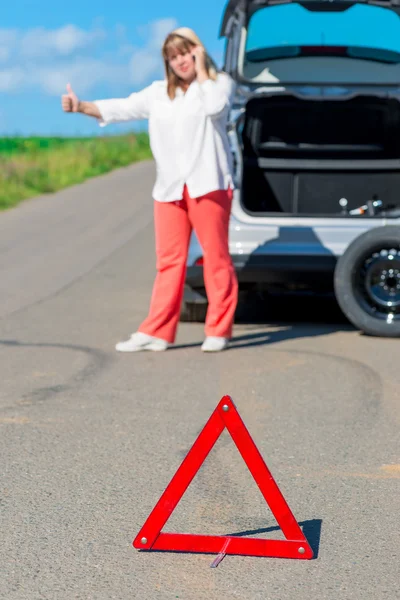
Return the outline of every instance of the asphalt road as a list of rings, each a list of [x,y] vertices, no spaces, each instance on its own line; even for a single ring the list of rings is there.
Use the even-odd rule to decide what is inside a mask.
[[[0,439],[1,471],[0,494],[1,533],[0,556],[0,597],[9,600],[97,599],[272,600],[375,600],[400,598],[399,564],[400,402],[399,341],[364,337],[325,304],[326,323],[314,317],[315,304],[301,307],[293,301],[283,311],[271,310],[267,322],[236,325],[232,349],[218,355],[202,355],[200,348],[203,337],[202,324],[181,324],[176,347],[165,353],[116,354],[114,344],[134,330],[146,314],[155,270],[154,263],[151,191],[154,175],[153,163],[142,163],[48,197],[34,199],[0,216]],[[211,555],[137,552],[131,543],[221,397],[230,394],[289,505],[317,554],[313,561],[227,556],[217,569],[210,569]],[[224,433],[166,526],[167,531],[283,537],[228,435]]]

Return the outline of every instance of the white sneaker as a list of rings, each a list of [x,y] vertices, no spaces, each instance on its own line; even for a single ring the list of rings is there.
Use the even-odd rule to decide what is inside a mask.
[[[146,334],[140,332],[136,332],[126,341],[118,343],[115,347],[117,351],[121,352],[125,352],[152,351],[163,351],[167,350],[168,346],[168,342],[162,339],[153,337]]]
[[[202,352],[219,352],[225,350],[229,346],[229,342],[227,338],[221,337],[216,337],[209,336],[205,340],[201,348]]]

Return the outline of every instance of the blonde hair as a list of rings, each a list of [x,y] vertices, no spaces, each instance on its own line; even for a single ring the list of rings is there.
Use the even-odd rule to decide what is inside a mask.
[[[176,90],[181,84],[181,80],[173,71],[169,64],[168,55],[169,50],[173,49],[179,52],[190,52],[194,46],[199,46],[203,47],[206,53],[206,69],[211,80],[216,80],[218,69],[214,62],[205,49],[203,44],[197,35],[192,29],[186,27],[182,27],[175,30],[168,35],[165,40],[162,49],[162,54],[164,62],[165,72],[167,83],[168,96],[172,99],[176,97]]]

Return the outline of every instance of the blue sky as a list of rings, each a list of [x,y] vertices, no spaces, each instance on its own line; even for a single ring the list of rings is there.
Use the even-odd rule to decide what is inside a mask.
[[[124,96],[143,87],[163,75],[160,47],[165,35],[176,26],[188,26],[195,29],[218,64],[222,61],[224,41],[218,37],[222,13],[225,6],[225,0],[204,0],[197,2],[190,0],[129,0],[103,0],[55,2],[51,0],[17,0],[2,7],[0,29],[0,135],[102,135],[135,129],[135,124],[113,125],[101,130],[95,121],[81,115],[65,115],[60,108],[60,97],[68,80],[82,100]]]
[[[128,123],[99,128],[95,120],[79,115],[66,115],[60,109],[60,97],[69,81],[81,99],[91,100],[114,97],[123,97],[164,76],[160,49],[166,34],[179,25],[194,28],[219,66],[222,62],[225,40],[218,38],[221,19],[227,0],[102,0],[55,2],[51,0],[9,0],[1,11],[0,34],[0,135],[107,135],[146,127],[146,123]],[[310,13],[298,5],[262,9],[254,18],[249,46],[256,48],[265,44],[321,43],[359,45],[366,45],[400,50],[400,20],[394,13],[381,8],[357,5],[344,13],[321,15]]]

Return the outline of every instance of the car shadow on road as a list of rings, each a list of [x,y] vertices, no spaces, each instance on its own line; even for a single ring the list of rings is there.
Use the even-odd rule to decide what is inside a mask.
[[[242,332],[233,335],[230,345],[230,351],[250,347],[274,344],[288,340],[322,336],[331,334],[341,331],[354,331],[354,327],[350,324],[341,311],[334,298],[329,296],[325,297],[310,296],[306,297],[288,296],[278,296],[269,299],[265,302],[256,298],[237,316],[235,324],[236,331],[242,327]],[[189,344],[177,344],[170,349],[181,349],[200,346],[201,342]]]
[[[318,558],[320,544],[322,525],[322,519],[314,519],[300,522],[298,522],[307,540],[313,551],[314,559]],[[271,527],[258,529],[226,534],[227,536],[234,537],[245,537],[254,536],[281,530],[280,526],[273,526]]]
[[[272,330],[269,329],[263,332],[251,333],[234,337],[231,341],[230,346],[230,350],[237,350],[251,347],[274,344],[288,340],[299,338],[315,337],[335,333],[338,329],[330,327],[321,327],[310,325],[311,326],[282,325],[281,328]]]

